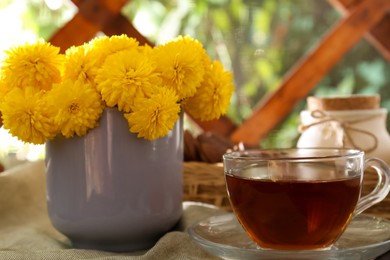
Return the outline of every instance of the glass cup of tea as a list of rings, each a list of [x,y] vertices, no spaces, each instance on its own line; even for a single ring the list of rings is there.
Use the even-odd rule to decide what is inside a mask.
[[[226,186],[231,205],[237,218],[249,236],[262,248],[282,250],[300,250],[327,249],[331,247],[344,231],[353,217],[385,198],[390,191],[390,169],[382,160],[375,158],[364,158],[364,152],[353,149],[311,148],[298,148],[296,149],[278,149],[237,151],[225,154],[223,158]],[[379,177],[375,188],[367,195],[361,197],[361,192],[364,174],[375,174]]]

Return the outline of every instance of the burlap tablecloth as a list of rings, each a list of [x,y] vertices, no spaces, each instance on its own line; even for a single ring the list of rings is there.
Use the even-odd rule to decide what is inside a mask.
[[[218,259],[206,253],[187,235],[186,228],[200,220],[213,215],[225,213],[210,205],[184,202],[183,205],[183,215],[181,221],[175,229],[162,237],[152,249],[143,252],[121,253],[122,254],[108,252],[89,250],[73,249],[68,239],[55,230],[48,219],[45,194],[45,170],[43,161],[38,161],[17,166],[0,174],[0,259],[176,259]]]
[[[68,239],[53,228],[48,218],[45,194],[45,170],[43,161],[39,161],[18,166],[0,174],[0,259],[60,259],[101,259],[105,260],[126,259],[164,259],[219,259],[207,253],[189,237],[185,229],[198,221],[217,214],[222,214],[226,212],[210,205],[198,203],[184,202],[182,219],[175,229],[162,237],[149,251],[125,253],[117,253],[89,250],[73,249]],[[390,258],[390,253],[377,259],[385,260]]]

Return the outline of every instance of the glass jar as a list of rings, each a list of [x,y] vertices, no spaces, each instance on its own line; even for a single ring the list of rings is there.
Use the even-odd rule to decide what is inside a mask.
[[[346,97],[335,97],[331,98],[311,97],[307,98],[308,110],[301,111],[300,116],[301,124],[299,128],[301,135],[297,143],[297,147],[301,148],[314,147],[337,147],[354,148],[364,151],[366,155],[380,158],[390,164],[390,136],[386,128],[387,110],[379,107],[380,99],[378,95],[360,96],[362,95],[353,95]]]

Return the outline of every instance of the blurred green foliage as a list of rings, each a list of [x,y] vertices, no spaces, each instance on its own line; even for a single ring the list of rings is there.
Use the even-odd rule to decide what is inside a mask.
[[[161,43],[180,34],[193,36],[203,43],[208,53],[212,58],[221,60],[227,69],[233,71],[236,89],[228,115],[236,124],[241,124],[251,113],[260,100],[277,88],[286,73],[307,53],[313,49],[327,31],[339,21],[340,15],[325,0],[164,0],[132,0],[123,10],[123,14],[131,20],[140,32],[156,43]],[[319,82],[310,95],[326,95],[363,94],[380,93],[382,100],[382,106],[390,110],[390,65],[366,40],[362,40]],[[50,35],[71,18],[72,12],[69,6],[54,11],[49,9],[42,0],[26,1],[25,25],[30,27],[41,37],[48,39]],[[305,99],[298,104],[287,118],[260,144],[264,147],[287,147],[294,146],[299,134],[297,130],[299,123],[299,111],[305,109]]]
[[[40,0],[25,0],[25,4],[26,6],[25,11],[22,17],[23,21],[23,25],[28,29],[34,31],[39,38],[48,39],[61,27],[68,21],[72,18],[77,9],[71,1],[65,0],[57,0],[62,1],[61,8],[53,10],[49,8],[47,3],[51,0],[46,1]],[[10,3],[14,2],[11,0]]]

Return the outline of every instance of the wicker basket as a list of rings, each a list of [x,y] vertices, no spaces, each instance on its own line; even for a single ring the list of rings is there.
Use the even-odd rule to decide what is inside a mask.
[[[226,210],[231,211],[231,208],[227,194],[225,184],[223,166],[221,163],[217,164],[212,164],[201,162],[184,162],[184,200],[208,203],[217,206]],[[364,213],[371,214],[390,219],[390,194],[386,198],[386,199],[365,211]],[[377,174],[370,172],[366,172],[364,180],[364,184],[362,192],[363,195],[368,193],[375,187],[377,180]]]
[[[226,210],[231,210],[229,201],[226,190],[224,176],[223,166],[221,163],[217,164],[212,164],[201,162],[184,162],[184,195],[183,199],[186,201],[194,201],[207,203],[215,205]]]

